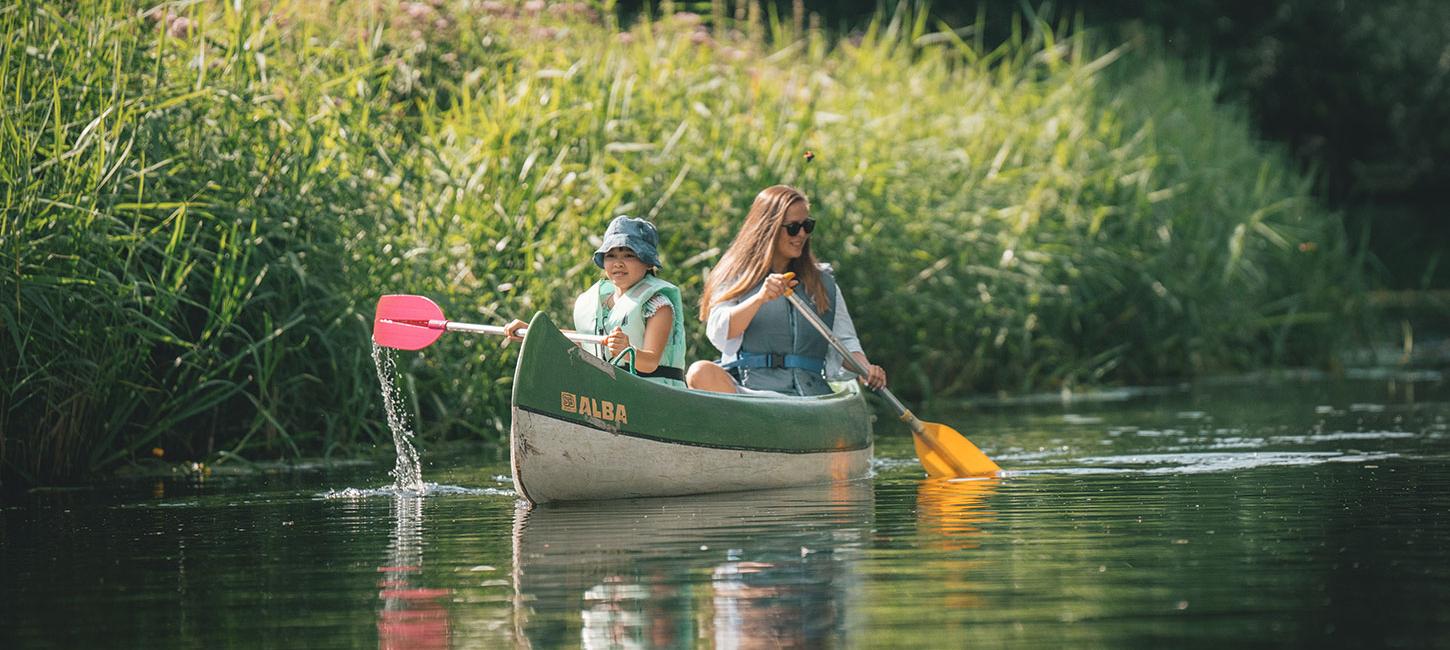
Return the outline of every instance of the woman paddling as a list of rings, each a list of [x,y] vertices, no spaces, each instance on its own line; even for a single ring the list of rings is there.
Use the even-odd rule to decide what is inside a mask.
[[[657,256],[658,238],[655,227],[646,220],[620,216],[611,221],[593,258],[606,276],[576,298],[573,315],[576,331],[605,335],[604,349],[594,351],[600,356],[632,370],[635,374],[659,383],[680,387],[684,386],[685,339],[681,296],[677,286],[656,277],[656,271],[661,265]],[[504,328],[511,340],[523,340],[514,333],[528,324],[515,319]]]
[[[832,392],[824,378],[838,374],[843,363],[825,339],[802,318],[798,318],[787,300],[777,300],[796,287],[868,373],[861,381],[874,389],[886,386],[885,370],[869,363],[861,347],[844,299],[829,266],[819,263],[811,252],[810,241],[816,222],[810,216],[807,198],[794,188],[777,184],[758,193],[734,242],[707,278],[700,305],[699,318],[707,324],[707,337],[721,352],[720,362],[699,361],[690,366],[686,381],[691,388],[731,393],[743,388],[798,395],[818,395]]]

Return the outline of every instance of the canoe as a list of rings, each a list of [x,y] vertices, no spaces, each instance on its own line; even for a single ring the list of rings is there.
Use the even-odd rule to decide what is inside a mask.
[[[566,339],[549,317],[541,312],[532,319],[517,364],[512,395],[511,464],[517,494],[534,503],[741,491],[828,483],[867,476],[873,452],[872,415],[855,381],[838,383],[834,394],[813,397],[729,395],[675,388],[644,380],[611,365]]]

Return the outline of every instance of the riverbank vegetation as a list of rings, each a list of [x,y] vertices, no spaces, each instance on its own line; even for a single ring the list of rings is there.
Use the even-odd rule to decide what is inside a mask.
[[[0,483],[50,482],[102,471],[151,455],[179,459],[359,454],[388,439],[369,344],[371,309],[380,293],[425,293],[456,320],[499,323],[543,309],[559,316],[596,273],[589,256],[605,223],[618,213],[646,217],[660,225],[666,276],[692,300],[758,189],[780,182],[800,186],[814,201],[817,255],[836,264],[866,347],[904,395],[919,398],[1162,379],[1277,363],[1327,363],[1346,337],[1345,316],[1361,278],[1337,217],[1309,199],[1311,180],[1251,135],[1240,109],[1216,104],[1214,79],[1158,54],[1151,41],[1105,42],[1090,32],[1023,21],[1010,41],[988,48],[967,29],[934,24],[925,10],[900,9],[843,38],[828,37],[805,16],[779,17],[752,4],[714,3],[715,14],[666,13],[621,26],[608,7],[584,3],[434,2],[360,4],[176,2],[141,11],[127,3],[94,0],[60,6],[25,0],[0,11],[0,177],[4,185],[0,253]],[[505,436],[513,352],[490,339],[448,334],[429,350],[400,356],[404,385],[427,439]],[[713,354],[697,326],[691,358]]]

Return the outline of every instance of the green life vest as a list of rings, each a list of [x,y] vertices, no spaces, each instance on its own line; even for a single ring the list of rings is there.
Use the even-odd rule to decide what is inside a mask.
[[[578,296],[575,302],[573,316],[575,331],[603,335],[618,327],[628,336],[631,346],[641,346],[644,341],[645,324],[644,307],[655,294],[666,296],[672,306],[673,320],[668,341],[660,358],[659,367],[655,372],[646,374],[636,373],[652,381],[675,387],[685,387],[682,380],[685,363],[686,349],[682,301],[679,289],[670,283],[648,274],[616,300],[613,308],[605,309],[606,300],[616,291],[614,285],[604,278]],[[607,360],[611,357],[603,346],[585,344],[585,348]],[[652,376],[660,373],[681,377]]]

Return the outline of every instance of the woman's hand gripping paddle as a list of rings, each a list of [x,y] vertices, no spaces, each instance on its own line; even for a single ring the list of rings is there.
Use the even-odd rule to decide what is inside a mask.
[[[418,350],[432,344],[444,331],[475,333],[507,337],[504,327],[456,322],[446,320],[442,311],[434,302],[423,296],[411,295],[385,295],[380,298],[376,308],[373,329],[373,341],[380,346],[404,350]],[[606,337],[565,332],[565,336],[571,340],[582,343],[601,344]],[[521,329],[516,332],[518,336],[526,336],[528,329]]]
[[[1001,471],[1000,467],[967,439],[948,425],[921,421],[884,386],[876,391],[898,412],[901,420],[909,425],[914,435],[915,448],[919,459],[929,476],[936,478],[978,477],[995,475]],[[791,291],[787,291],[786,297],[794,307],[831,345],[842,358],[848,369],[863,377],[867,375],[867,371],[820,319],[813,309]],[[787,273],[787,280],[795,274]]]

